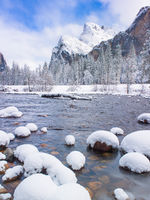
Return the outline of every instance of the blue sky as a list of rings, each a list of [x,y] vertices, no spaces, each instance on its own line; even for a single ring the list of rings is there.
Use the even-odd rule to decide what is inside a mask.
[[[123,30],[127,28],[131,23],[134,19],[137,13],[142,6],[150,5],[150,0],[0,0],[0,50],[4,55],[8,64],[11,65],[12,62],[15,61],[20,65],[28,64],[32,68],[34,68],[45,61],[49,62],[52,49],[57,43],[60,36],[66,34],[78,37],[82,31],[83,25],[86,21],[94,22],[100,25],[103,25],[111,27],[115,29]]]

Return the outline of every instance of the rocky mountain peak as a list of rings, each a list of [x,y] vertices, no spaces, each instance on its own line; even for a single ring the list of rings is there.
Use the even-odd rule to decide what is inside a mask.
[[[138,46],[142,46],[145,42],[147,39],[149,33],[148,33],[150,30],[150,7],[148,6],[141,8],[134,21],[131,25],[131,26],[125,31],[129,34],[134,37],[138,40],[139,44]],[[141,50],[140,48],[139,51]]]
[[[116,34],[114,30],[107,28],[103,27],[105,26],[100,26],[94,23],[89,22],[85,24],[84,25],[83,32],[81,34],[79,38],[82,41],[88,45],[93,48],[94,46],[99,44],[101,41],[105,41],[114,37],[115,33]]]
[[[3,56],[1,52],[0,54],[0,72],[4,71],[6,66],[6,61],[5,61]]]

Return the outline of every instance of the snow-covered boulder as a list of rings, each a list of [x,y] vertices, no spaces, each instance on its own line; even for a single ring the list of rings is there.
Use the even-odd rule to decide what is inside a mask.
[[[137,119],[139,123],[140,122],[145,123],[147,123],[145,124],[150,123],[150,113],[143,113],[139,115]]]
[[[18,137],[26,137],[30,135],[31,134],[30,130],[26,127],[22,126],[18,127],[15,129],[15,135]]]
[[[8,133],[8,136],[10,140],[11,141],[15,139],[15,135],[11,133]]]
[[[136,152],[131,152],[124,155],[124,156],[120,158],[119,162],[119,166],[127,169],[133,171],[131,172],[141,173],[146,172],[150,172],[150,162],[147,157],[140,153]]]
[[[10,141],[8,134],[5,132],[0,130],[0,146],[1,148],[6,147],[9,145]]]
[[[123,135],[124,133],[123,129],[122,129],[118,127],[114,127],[109,131],[116,135]]]
[[[50,176],[56,185],[60,185],[70,183],[76,183],[77,181],[77,179],[75,173],[70,169],[65,166],[62,163],[58,165],[52,165],[54,166],[50,168],[46,168],[48,169],[46,170],[48,175],[50,175]]]
[[[78,184],[72,183],[68,184],[65,184],[61,186],[58,187],[55,193],[53,193],[53,195],[51,199],[48,200],[91,200],[90,196],[87,190],[82,186]]]
[[[118,188],[114,190],[114,195],[116,200],[129,200],[129,197],[127,193],[121,188]]]
[[[0,117],[3,118],[12,117],[17,118],[22,116],[23,114],[23,113],[19,111],[16,107],[12,106],[8,107],[4,109],[0,110]]]
[[[62,164],[60,160],[59,160],[54,156],[46,153],[40,152],[36,153],[33,153],[27,156],[25,160],[24,161],[25,176],[29,176],[32,174],[38,173],[42,172],[43,169],[45,169],[48,175],[51,177],[55,184],[60,185],[67,183],[76,183],[77,181],[77,179],[75,173],[71,170]]]
[[[72,135],[68,135],[65,137],[65,141],[66,145],[70,145],[68,146],[73,145],[75,144],[75,137]]]
[[[117,137],[118,136],[116,136],[112,133],[108,131],[100,130],[98,131],[96,131],[91,134],[87,139],[87,144],[92,148],[96,150],[103,151],[111,151],[115,149],[118,149],[119,145],[119,141]]]
[[[126,152],[137,152],[142,153],[147,156],[150,157],[150,130],[142,130],[140,131],[136,131],[131,133],[124,137],[124,138],[121,143],[121,149]]]
[[[85,163],[85,159],[86,161],[85,157],[81,152],[77,151],[72,151],[71,154],[70,152],[66,158],[66,160],[69,166],[72,166],[70,167],[74,170],[80,170],[83,166],[84,168]]]
[[[41,127],[41,132],[46,133],[47,133],[47,127],[43,127],[42,129]]]
[[[31,154],[39,152],[38,151],[38,150],[34,145],[30,144],[22,144],[24,145],[19,145],[14,152],[14,155],[19,161],[24,162],[27,156]]]
[[[40,174],[34,174],[25,179],[19,184],[15,190],[14,195],[14,200],[49,200],[53,200],[51,199],[53,192],[54,194],[57,189],[57,187],[53,182],[50,177],[51,176]]]
[[[28,123],[26,126],[26,128],[27,128],[32,132],[34,132],[38,130],[38,128],[36,124],[32,123]]]
[[[0,153],[0,160],[5,160],[6,159],[6,155],[1,152]]]
[[[0,161],[0,174],[3,174],[8,167],[7,162],[8,161]]]
[[[25,174],[24,174],[26,177],[31,175],[34,174],[42,172],[43,167],[44,169],[43,161],[40,155],[40,153],[33,153],[29,155],[28,155],[24,161],[24,166],[23,166],[25,170]]]
[[[5,182],[13,181],[18,179],[23,173],[23,167],[21,165],[17,165],[19,166],[16,166],[12,168],[7,169],[4,176],[2,177],[2,181]]]

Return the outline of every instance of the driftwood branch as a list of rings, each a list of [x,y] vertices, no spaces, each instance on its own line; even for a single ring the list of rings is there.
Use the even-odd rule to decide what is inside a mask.
[[[42,94],[41,97],[48,98],[68,98],[74,100],[91,100],[91,98],[89,97],[83,97],[74,95],[64,94]]]

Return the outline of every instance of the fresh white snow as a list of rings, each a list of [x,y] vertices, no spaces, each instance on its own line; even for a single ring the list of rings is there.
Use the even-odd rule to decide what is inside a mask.
[[[41,174],[34,174],[25,179],[19,184],[15,190],[14,195],[14,200],[52,200],[51,198],[52,194],[56,191],[57,187],[53,182],[50,177],[50,176],[45,175]]]
[[[10,140],[11,141],[15,139],[15,135],[11,133],[8,133],[8,136]]]
[[[10,199],[11,200],[11,196],[12,197],[10,193],[4,193],[0,194],[0,199],[2,200],[6,200]]]
[[[0,117],[2,118],[13,117],[17,118],[22,116],[23,114],[23,113],[19,111],[16,107],[12,106],[5,108],[1,110],[0,111]]]
[[[58,187],[55,193],[53,193],[52,198],[48,199],[51,200],[91,200],[90,196],[87,190],[82,186],[78,184],[72,183],[68,184],[65,184]]]
[[[139,115],[137,119],[139,122],[148,123],[150,123],[150,113],[143,113]]]
[[[0,146],[4,146],[7,147],[9,145],[10,141],[8,134],[5,132],[0,130]]]
[[[41,127],[41,132],[46,133],[47,133],[47,127],[43,127],[42,129]]]
[[[32,132],[34,132],[38,130],[38,128],[36,124],[34,123],[29,123],[25,126]]]
[[[121,143],[121,149],[126,152],[137,152],[142,153],[147,156],[150,157],[150,130],[139,130],[141,131],[136,131],[131,133],[124,137],[124,138]]]
[[[17,127],[14,132],[17,137],[26,137],[30,135],[32,133],[30,131],[27,127],[23,126],[19,126],[21,127]]]
[[[68,135],[65,137],[65,141],[66,145],[74,145],[75,143],[75,137],[72,135]]]
[[[22,144],[24,145],[19,145],[14,152],[14,155],[19,161],[24,162],[24,161],[28,155],[30,155],[34,153],[37,153],[38,151],[38,150],[34,145],[30,144]]]
[[[84,167],[86,159],[85,158],[85,157],[81,152],[77,151],[73,151],[67,155],[66,160],[68,164],[69,165],[70,165],[73,170],[79,170],[83,167]]]
[[[94,23],[89,22],[85,24],[84,27],[82,34],[81,34],[79,39],[83,42],[87,44],[89,46],[93,48],[95,46],[99,44],[103,41],[106,41],[114,37],[116,33],[115,32],[114,30],[103,27],[101,27],[98,25]]]
[[[125,168],[127,168],[133,172],[140,173],[146,172],[150,172],[150,162],[147,157],[140,153],[136,152],[131,152],[124,155],[124,156],[120,158],[119,162],[119,166]]]
[[[112,133],[108,131],[102,130],[97,131],[93,132],[90,136],[88,136],[87,140],[87,144],[91,146],[93,148],[95,144],[95,143],[99,141],[99,142],[107,144],[108,146],[112,146],[114,148],[118,148],[119,146],[119,141],[117,137]]]
[[[24,174],[26,177],[31,175],[33,174],[40,173],[44,167],[42,157],[41,159],[41,154],[39,153],[31,153],[33,154],[29,154],[24,161],[24,166],[23,166],[25,170],[25,174]]]
[[[6,169],[7,161],[0,161],[0,172],[4,172]]]
[[[1,151],[0,154],[0,160],[5,160],[6,158],[5,153],[4,155]]]
[[[122,129],[118,127],[115,127],[111,128],[110,132],[111,132],[116,135],[123,135],[124,133],[123,129]]]
[[[127,193],[121,188],[116,188],[114,191],[114,193],[116,200],[129,200],[129,197]]]
[[[23,175],[23,167],[21,165],[17,165],[19,166],[16,166],[12,168],[7,169],[4,176],[2,177],[2,181],[8,181],[12,179],[21,175],[22,173]]]

